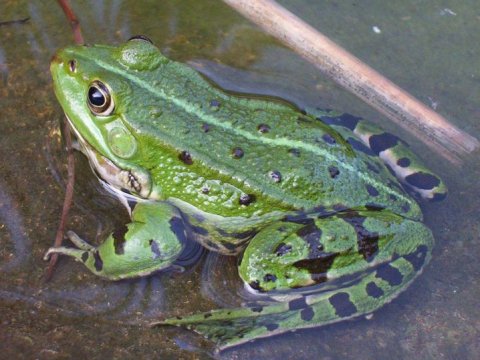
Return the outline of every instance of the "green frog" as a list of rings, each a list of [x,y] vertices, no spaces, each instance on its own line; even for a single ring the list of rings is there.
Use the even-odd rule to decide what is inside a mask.
[[[218,309],[193,315],[165,319],[157,324],[184,326],[212,339],[220,349],[294,329],[318,326],[370,313],[389,302],[407,287],[429,261],[434,240],[430,231],[422,222],[422,212],[412,195],[432,200],[441,200],[448,192],[441,179],[425,167],[400,139],[353,115],[315,109],[302,110],[284,101],[223,91],[187,65],[167,59],[146,37],[138,36],[117,47],[99,45],[66,47],[53,56],[51,67],[55,93],[78,140],[79,147],[102,182],[112,189],[130,213],[131,222],[114,231],[97,247],[72,232],[67,233],[74,246],[50,248],[45,258],[54,253],[68,255],[81,262],[96,275],[112,280],[144,276],[160,270],[175,267],[185,256],[188,241],[196,241],[209,250],[228,255],[239,255],[238,272],[247,289],[254,293],[268,296],[270,300],[230,309]]]

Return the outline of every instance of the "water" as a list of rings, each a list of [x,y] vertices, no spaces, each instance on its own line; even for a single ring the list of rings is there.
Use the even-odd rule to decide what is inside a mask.
[[[0,26],[0,221],[0,326],[1,358],[78,358],[207,358],[213,355],[209,343],[187,332],[176,329],[150,329],[145,324],[160,317],[184,314],[237,302],[238,280],[233,259],[204,258],[186,273],[157,275],[149,278],[115,283],[100,281],[71,260],[61,259],[53,281],[45,284],[42,278],[46,265],[42,260],[43,253],[53,242],[64,195],[66,160],[58,130],[62,112],[53,94],[49,71],[49,61],[56,49],[73,42],[69,26],[55,2],[3,1],[0,7],[0,22],[31,17],[28,22]],[[324,78],[313,67],[257,29],[219,1],[195,0],[161,1],[74,1],[87,43],[120,43],[135,34],[147,34],[167,56],[193,65],[228,89],[279,96],[303,106],[317,106],[342,110],[371,119],[410,142],[430,167],[443,176],[450,189],[450,197],[440,204],[423,204],[426,224],[433,230],[437,242],[430,265],[412,286],[394,302],[377,311],[371,320],[362,319],[316,329],[296,331],[236,348],[216,356],[225,359],[315,358],[326,359],[418,358],[427,359],[477,359],[480,352],[480,314],[478,310],[480,241],[478,220],[479,168],[476,154],[466,158],[463,167],[452,167],[367,106]],[[297,14],[472,135],[480,137],[479,115],[480,63],[478,36],[480,4],[476,1],[435,0],[391,2],[376,0],[315,2],[286,0],[280,2]],[[101,189],[83,158],[78,155],[75,200],[67,226],[89,239],[98,239],[127,217],[121,207]]]

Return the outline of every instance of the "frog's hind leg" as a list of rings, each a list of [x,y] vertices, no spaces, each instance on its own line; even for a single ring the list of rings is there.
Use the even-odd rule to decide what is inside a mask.
[[[427,168],[419,158],[412,152],[407,144],[396,136],[384,131],[374,124],[360,118],[348,114],[344,114],[337,116],[328,113],[316,117],[321,121],[333,127],[344,136],[354,149],[379,156],[401,182],[425,199],[430,200],[442,200],[447,195],[447,189],[440,177]]]
[[[268,238],[283,233],[277,242],[268,244],[272,251],[264,256],[275,262],[269,267],[256,272],[257,279],[253,287],[262,288],[273,282],[279,282],[284,264],[290,261],[292,266],[286,268],[284,279],[292,278],[290,271],[305,271],[306,277],[299,276],[299,281],[320,280],[311,276],[313,271],[328,273],[342,272],[345,268],[344,276],[334,280],[339,286],[324,284],[328,286],[324,290],[312,288],[309,292],[283,293],[282,302],[274,302],[267,304],[254,304],[243,308],[214,310],[181,318],[170,318],[153,325],[172,325],[185,327],[201,334],[215,342],[220,350],[240,344],[256,338],[266,337],[296,329],[320,326],[371,313],[390,301],[406,288],[421,271],[430,258],[433,238],[429,230],[421,223],[399,218],[390,214],[375,215],[377,217],[369,225],[375,227],[374,222],[385,224],[384,230],[373,234],[370,242],[366,241],[366,232],[362,225],[339,228],[339,221],[348,221],[340,219],[332,218],[332,223],[323,228],[323,235],[311,223],[305,225],[284,223],[272,225],[264,235]],[[335,252],[320,246],[324,235],[331,238],[336,230],[337,242],[342,242],[341,238],[350,230],[357,232],[359,245],[352,249],[338,249],[338,263],[332,262],[330,254]],[[366,268],[353,273],[347,268],[355,262],[356,255],[359,262],[368,261]],[[383,248],[373,257],[374,242]],[[293,260],[297,255],[306,256],[304,260]],[[260,234],[251,241],[266,239]],[[360,249],[360,241],[365,242]],[[314,223],[320,225],[319,220]],[[320,222],[330,221],[326,219]]]

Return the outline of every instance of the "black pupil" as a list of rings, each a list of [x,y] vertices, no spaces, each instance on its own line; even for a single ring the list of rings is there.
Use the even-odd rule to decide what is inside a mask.
[[[92,87],[89,88],[88,97],[91,104],[95,106],[100,106],[104,105],[105,101],[105,98],[102,92],[97,88],[92,86]]]

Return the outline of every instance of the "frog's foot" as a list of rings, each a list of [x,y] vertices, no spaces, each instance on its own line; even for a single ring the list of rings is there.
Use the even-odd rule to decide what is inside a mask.
[[[187,238],[187,230],[186,225],[179,213],[174,207],[165,203],[140,203],[135,208],[132,214],[132,222],[125,226],[115,231],[98,247],[94,247],[73,232],[68,232],[69,238],[78,248],[56,247],[50,248],[45,256],[46,260],[53,253],[70,256],[81,262],[91,271],[97,275],[112,280],[116,280],[148,275],[154,272],[171,266],[183,252]]]
[[[333,127],[345,137],[355,150],[366,152],[367,154],[379,156],[382,160],[392,171],[397,178],[406,186],[411,189],[424,199],[437,201],[445,198],[447,193],[447,188],[441,178],[426,167],[423,163],[410,149],[407,144],[396,136],[384,131],[374,124],[360,118],[347,114],[343,114],[339,116],[333,116],[326,114],[321,114],[318,119]],[[314,110],[313,115],[319,112]]]
[[[240,344],[256,338],[265,337],[296,329],[320,326],[371,313],[392,300],[411,283],[429,260],[433,239],[429,230],[420,223],[400,218],[390,213],[360,212],[356,215],[344,214],[326,219],[318,219],[306,225],[289,223],[274,224],[268,228],[268,232],[258,234],[247,247],[240,266],[241,277],[253,288],[264,290],[271,288],[282,289],[329,280],[320,287],[312,287],[293,293],[277,292],[282,302],[231,309],[223,309],[182,317],[170,318],[154,324],[182,326],[195,331],[217,343],[219,350]],[[354,237],[350,247],[345,239],[350,233]],[[261,258],[254,258],[261,252]]]

